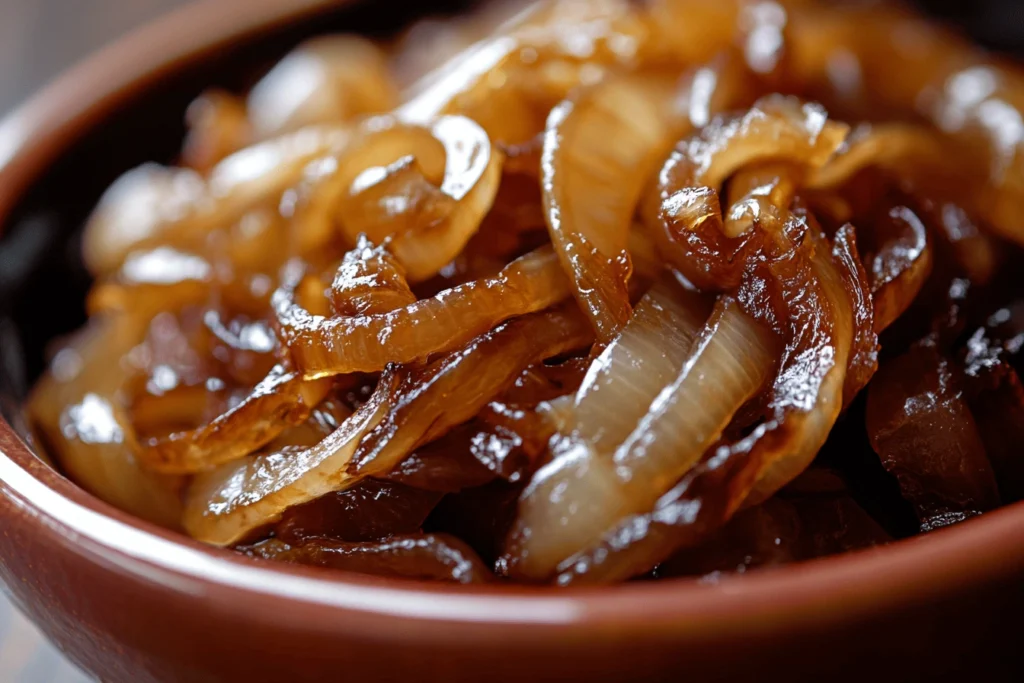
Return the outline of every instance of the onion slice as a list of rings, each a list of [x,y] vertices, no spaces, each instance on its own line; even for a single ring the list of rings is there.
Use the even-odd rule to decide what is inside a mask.
[[[842,142],[847,132],[846,126],[829,120],[823,107],[791,98],[774,95],[760,99],[745,115],[738,117],[721,117],[710,123],[698,134],[677,145],[660,172],[654,195],[646,202],[645,222],[669,263],[680,270],[693,284],[706,291],[731,291],[739,285],[748,259],[757,248],[756,230],[729,236],[722,218],[718,192],[727,178],[743,167],[767,161],[775,161],[812,169],[823,165]],[[744,224],[734,220],[734,227]]]
[[[166,437],[149,440],[139,454],[140,461],[146,468],[163,473],[184,474],[199,472],[242,457],[258,450],[271,441],[291,425],[296,425],[308,418],[310,409],[302,399],[301,392],[304,384],[300,376],[278,364],[270,372],[240,403],[208,423],[194,430],[174,433]]]
[[[745,314],[733,299],[720,299],[691,354],[676,377],[652,400],[648,412],[610,458],[569,440],[564,450],[536,474],[520,499],[519,514],[509,540],[502,567],[510,576],[538,580],[548,579],[562,561],[599,543],[603,534],[624,517],[649,510],[661,494],[698,461],[705,450],[718,438],[738,409],[762,387],[774,364],[775,342],[771,332]],[[713,390],[717,400],[705,400]]]
[[[473,417],[515,381],[527,366],[585,346],[593,339],[575,306],[569,304],[547,312],[537,313],[508,322],[470,342],[467,346],[422,368],[406,367],[397,371],[399,397],[385,419],[362,442],[349,470],[362,476],[373,476],[388,472],[417,447],[438,438],[457,425]]]
[[[630,317],[627,283],[631,269],[627,249],[631,219],[650,168],[671,143],[672,129],[669,119],[671,88],[665,81],[628,77],[604,81],[555,107],[548,118],[541,163],[544,210],[552,242],[568,276],[572,279],[577,300],[591,318],[600,341],[608,343]]]
[[[83,241],[83,257],[91,272],[97,276],[117,269],[128,253],[159,241],[172,246],[205,235],[214,229],[228,227],[257,206],[268,201],[276,203],[284,191],[299,180],[306,165],[314,159],[343,147],[349,140],[348,130],[340,125],[305,129],[243,149],[221,161],[205,180],[189,169],[168,169],[152,164],[144,165],[125,174],[108,189],[86,225]]]
[[[569,285],[551,248],[541,248],[511,263],[496,276],[452,288],[431,298],[415,302],[401,309],[386,313],[330,318],[314,315],[295,302],[294,288],[302,278],[294,267],[272,299],[283,340],[306,379],[356,372],[378,372],[390,363],[407,363],[453,349],[507,319],[546,308],[569,296]]]
[[[169,528],[180,527],[181,503],[179,499],[180,479],[158,475],[140,468],[138,458],[139,447],[131,422],[116,395],[126,377],[125,356],[144,336],[145,327],[127,316],[105,316],[84,329],[75,340],[55,357],[51,370],[41,379],[28,400],[28,414],[31,422],[39,431],[49,452],[60,464],[64,472],[82,487],[103,500],[131,514]]]
[[[344,571],[410,579],[446,581],[465,584],[484,583],[494,578],[484,563],[470,547],[457,538],[443,534],[397,536],[377,542],[354,543],[325,539],[312,539],[294,546],[275,539],[262,542],[247,550],[247,554],[253,557],[329,568]]]

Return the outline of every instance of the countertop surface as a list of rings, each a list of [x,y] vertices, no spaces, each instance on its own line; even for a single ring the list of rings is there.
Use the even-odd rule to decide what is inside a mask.
[[[184,4],[185,0],[0,0],[0,116],[8,112],[66,67],[128,30],[176,6]],[[84,683],[90,679],[66,661],[4,597],[0,594],[0,683]]]

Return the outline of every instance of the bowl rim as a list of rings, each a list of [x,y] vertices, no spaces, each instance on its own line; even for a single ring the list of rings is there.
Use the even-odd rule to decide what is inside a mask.
[[[1024,503],[1014,504],[949,528],[884,546],[708,583],[685,579],[563,589],[523,586],[465,587],[337,573],[330,577],[313,568],[273,565],[209,546],[133,518],[92,496],[39,460],[0,416],[0,496],[8,504],[6,514],[24,514],[39,533],[91,563],[105,565],[137,581],[160,585],[175,593],[195,595],[254,622],[272,621],[325,632],[352,629],[352,613],[361,615],[360,629],[385,629],[401,618],[407,636],[434,641],[455,627],[472,643],[489,638],[490,626],[502,626],[503,642],[537,642],[548,630],[585,627],[608,633],[700,638],[791,628],[811,628],[835,621],[865,618],[941,599],[945,594],[1024,573]],[[347,4],[351,0],[250,0],[243,14],[231,3],[200,0],[132,32],[78,64],[0,122],[0,230],[17,200],[72,143],[129,98],[231,41],[250,38],[311,14]]]

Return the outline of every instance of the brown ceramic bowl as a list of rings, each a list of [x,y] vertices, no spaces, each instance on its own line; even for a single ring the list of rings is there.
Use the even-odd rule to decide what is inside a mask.
[[[87,494],[35,457],[17,428],[17,413],[9,396],[0,429],[0,577],[15,601],[72,660],[105,681],[434,681],[615,680],[854,679],[915,680],[966,676],[989,681],[1020,666],[1021,610],[1024,606],[1024,505],[1012,506],[946,530],[878,549],[723,580],[715,586],[677,580],[568,591],[516,587],[456,588],[262,564],[196,543],[129,517]],[[393,3],[357,9],[329,0],[252,0],[197,4],[110,47],[75,69],[0,125],[0,224],[8,250],[1,272],[0,355],[14,396],[40,368],[45,341],[80,324],[84,280],[73,232],[102,189],[119,171],[146,158],[170,158],[181,137],[180,114],[186,102],[206,83],[244,84],[246,66],[277,56],[302,37],[325,29],[384,30],[403,19]],[[19,339],[26,361],[13,359]]]

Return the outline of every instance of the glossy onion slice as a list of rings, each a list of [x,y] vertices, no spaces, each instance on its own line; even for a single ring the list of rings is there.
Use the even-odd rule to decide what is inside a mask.
[[[263,447],[289,426],[303,422],[309,416],[309,407],[301,400],[302,378],[296,373],[288,371],[278,364],[240,403],[210,422],[194,430],[174,433],[166,437],[150,440],[140,452],[139,457],[145,467],[159,472],[182,474],[198,472],[243,457]]]
[[[227,546],[243,541],[256,530],[278,520],[286,509],[313,500],[356,483],[345,471],[362,437],[382,420],[390,406],[395,383],[390,376],[385,376],[371,398],[330,435],[309,448],[284,446],[226,464],[210,472],[197,474],[186,492],[183,525],[194,538],[214,545]]]
[[[668,115],[672,90],[665,81],[624,78],[608,80],[555,107],[548,118],[541,164],[543,197],[549,233],[563,267],[573,283],[575,296],[591,318],[600,341],[609,342],[630,317],[627,283],[631,269],[627,249],[631,220],[644,183],[654,163],[671,144],[672,128]]]
[[[306,164],[317,157],[344,146],[349,137],[346,129],[338,126],[305,129],[249,147],[230,156],[217,165],[206,180],[189,169],[168,169],[152,164],[147,164],[126,173],[107,190],[87,224],[83,240],[83,253],[86,264],[95,275],[109,273],[118,267],[128,253],[155,240],[165,241],[173,246],[205,234],[214,228],[226,227],[262,202],[279,200],[281,193],[299,179]]]
[[[388,70],[385,56],[378,47],[366,39],[352,35],[330,35],[307,41],[288,54],[253,87],[247,99],[247,109],[255,137],[260,140],[312,125],[330,123],[335,124],[349,121],[358,116],[386,112],[397,104],[398,96]]]
[[[444,146],[444,175],[439,187],[440,196],[448,201],[437,208],[438,198],[426,209],[438,215],[433,222],[407,220],[406,214],[412,212],[422,215],[424,208],[411,199],[407,184],[381,197],[366,191],[373,187],[365,174],[355,181],[366,187],[345,203],[341,218],[351,238],[353,231],[366,232],[371,229],[378,235],[393,235],[389,248],[405,268],[409,282],[416,283],[431,277],[460,253],[492,206],[500,181],[503,156],[491,143],[484,131],[472,120],[459,116],[446,116],[434,123],[430,129],[432,136]],[[377,211],[368,211],[360,200],[360,195],[367,195],[376,205]]]
[[[194,537],[216,545],[229,545],[244,539],[252,531],[277,520],[285,509],[351,486],[364,477],[389,471],[418,446],[443,435],[447,430],[471,416],[508,385],[531,363],[587,344],[591,335],[579,314],[571,310],[540,313],[514,321],[421,369],[413,366],[385,371],[372,397],[327,438],[309,449],[285,448],[238,461],[213,472],[197,476],[189,491],[184,518],[186,527]],[[449,395],[458,387],[468,408],[436,401],[436,394]],[[416,376],[421,374],[435,379],[422,387]]]
[[[505,568],[509,575],[537,580],[549,577],[561,561],[599,542],[603,534],[625,516],[650,510],[660,495],[697,462],[703,453],[721,434],[736,411],[763,386],[775,361],[774,335],[744,313],[734,300],[724,299],[720,301],[680,372],[652,401],[647,413],[612,455],[595,452],[572,442],[535,476],[521,498],[519,515],[511,535]]]
[[[350,470],[363,476],[378,475],[389,471],[418,446],[440,437],[452,428],[476,415],[505,389],[530,365],[586,346],[591,340],[591,334],[582,323],[578,310],[571,303],[556,309],[512,320],[475,339],[467,346],[421,368],[411,367],[397,371],[399,378],[398,392],[400,396],[385,419],[362,442]]]
[[[284,343],[307,379],[356,372],[377,372],[390,363],[405,363],[426,358],[431,354],[450,350],[509,318],[546,308],[569,296],[569,286],[551,248],[542,248],[511,263],[496,276],[456,287],[389,313],[327,318],[313,315],[296,303],[288,284],[275,294],[273,300]],[[296,273],[291,276],[292,289],[299,279]]]
[[[354,543],[327,539],[313,539],[294,546],[272,539],[253,546],[247,553],[254,557],[324,567],[345,571],[384,576],[424,580],[436,580],[467,584],[488,582],[493,576],[474,551],[458,538],[442,534],[397,536],[377,542]]]
[[[897,206],[890,210],[878,229],[879,235],[875,238],[881,241],[871,259],[868,272],[875,311],[875,326],[877,331],[882,331],[903,314],[919,294],[932,270],[932,250],[926,227],[912,210],[905,206]]]
[[[647,204],[646,221],[665,258],[694,284],[707,291],[728,291],[739,286],[756,230],[733,236],[726,235],[717,191],[726,179],[742,167],[765,161],[782,161],[799,166],[815,168],[824,164],[844,139],[847,130],[844,125],[830,121],[820,106],[780,96],[769,96],[760,100],[742,117],[720,118],[710,123],[697,135],[679,144],[660,172],[656,193]]]
[[[30,419],[46,436],[46,446],[59,461],[64,471],[84,488],[103,500],[143,519],[171,528],[179,527],[181,505],[178,495],[180,480],[142,470],[138,462],[138,443],[130,421],[115,395],[126,376],[125,354],[144,337],[144,330],[128,316],[108,316],[95,321],[55,358],[52,368],[38,384],[29,400],[28,409]]]

